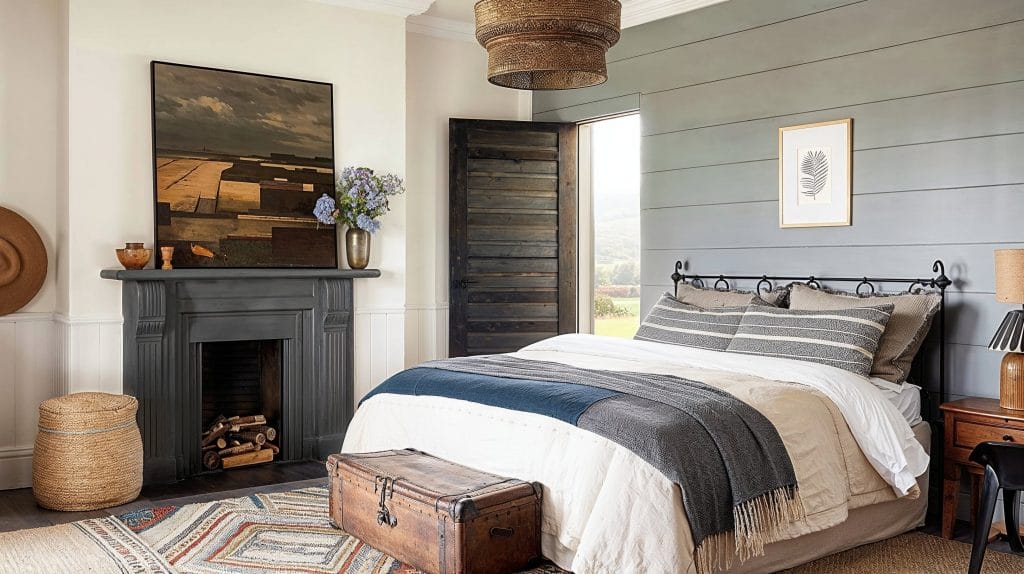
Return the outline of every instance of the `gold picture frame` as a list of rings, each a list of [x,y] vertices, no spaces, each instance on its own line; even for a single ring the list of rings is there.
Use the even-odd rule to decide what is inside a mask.
[[[781,228],[808,228],[852,225],[853,157],[853,118],[840,119],[778,128],[779,156],[779,223]]]

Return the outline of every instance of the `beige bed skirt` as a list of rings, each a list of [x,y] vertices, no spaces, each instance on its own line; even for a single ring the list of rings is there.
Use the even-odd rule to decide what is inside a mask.
[[[905,498],[851,510],[848,519],[839,525],[817,532],[766,546],[764,555],[735,566],[726,572],[732,574],[760,574],[779,571],[812,561],[825,556],[866,544],[890,538],[923,526],[927,509],[929,480],[927,471],[917,479],[923,495],[913,500]],[[931,429],[929,423],[923,422],[912,428],[917,439],[930,453],[931,439]]]

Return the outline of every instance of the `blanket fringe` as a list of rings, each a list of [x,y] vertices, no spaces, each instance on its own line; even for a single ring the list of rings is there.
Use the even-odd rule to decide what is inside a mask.
[[[737,557],[741,564],[750,558],[763,555],[765,545],[780,540],[787,529],[788,525],[805,517],[805,511],[797,486],[787,486],[775,490],[735,506],[733,510],[735,527],[733,531],[719,533],[707,537],[695,548],[694,557],[698,574],[709,574],[730,568]]]

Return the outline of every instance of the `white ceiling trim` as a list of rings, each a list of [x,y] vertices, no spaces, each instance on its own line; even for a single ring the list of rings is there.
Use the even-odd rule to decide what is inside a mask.
[[[367,11],[377,12],[404,17],[421,14],[429,9],[434,0],[313,0],[322,3]]]
[[[623,0],[622,17],[622,27],[626,28],[643,24],[722,2],[726,0]],[[407,18],[407,32],[442,38],[476,43],[474,22],[424,15],[420,12]],[[376,4],[380,1],[414,4],[415,0],[407,0],[403,3],[399,0],[316,0],[331,3]],[[420,0],[420,3],[429,5],[432,1]]]
[[[665,18],[725,1],[726,0],[624,0],[622,11],[622,27],[626,28]]]
[[[475,27],[473,23],[458,20],[422,15],[416,15],[408,17],[406,25],[407,32],[454,40],[476,43]]]

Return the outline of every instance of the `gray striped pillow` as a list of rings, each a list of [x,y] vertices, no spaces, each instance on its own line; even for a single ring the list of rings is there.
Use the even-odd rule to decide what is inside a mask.
[[[726,350],[743,317],[746,306],[732,307],[717,307],[713,309],[705,309],[684,303],[666,293],[655,305],[644,319],[634,339],[721,351]]]
[[[802,311],[759,305],[749,306],[735,335],[727,350],[731,352],[778,357],[819,363],[836,367],[867,377],[870,373],[879,341],[893,312],[894,304],[880,306],[824,311]]]

